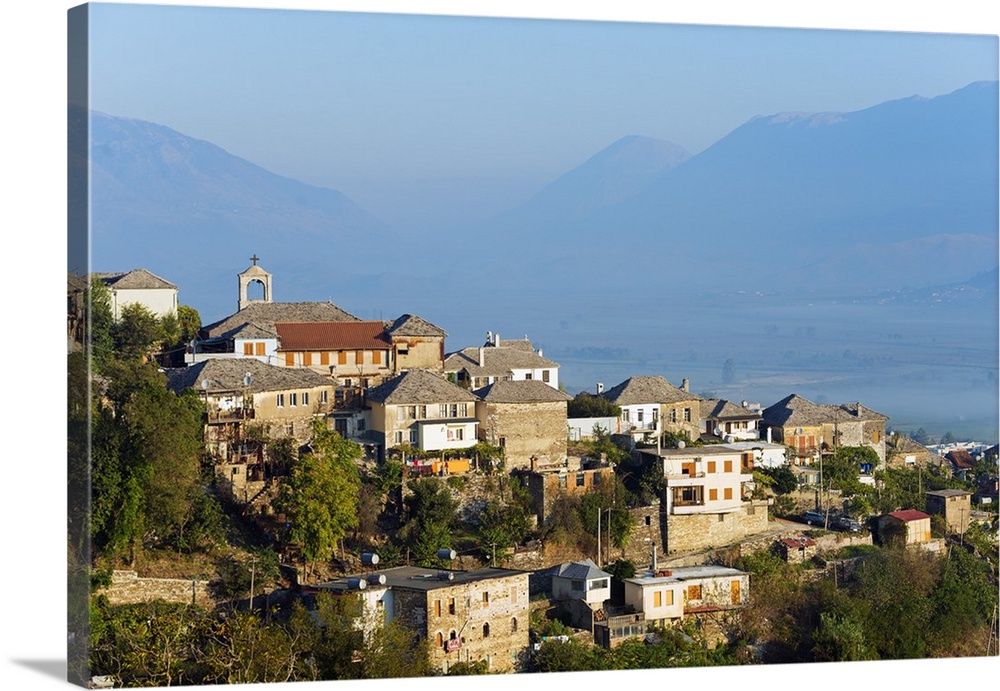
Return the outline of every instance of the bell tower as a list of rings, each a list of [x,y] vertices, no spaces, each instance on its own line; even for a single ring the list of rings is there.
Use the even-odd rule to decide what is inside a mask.
[[[256,264],[260,259],[254,254],[251,258],[252,266],[247,268],[246,270],[238,275],[239,287],[239,295],[238,310],[242,310],[246,307],[253,303],[259,302],[272,303],[272,275]],[[263,288],[263,297],[259,299],[250,299],[248,296],[248,288],[253,283],[259,283]]]

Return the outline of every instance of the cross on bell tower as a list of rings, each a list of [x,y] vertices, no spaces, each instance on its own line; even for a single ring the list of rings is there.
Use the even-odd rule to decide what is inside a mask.
[[[272,303],[272,278],[271,274],[258,265],[259,257],[254,253],[251,257],[252,265],[238,275],[239,293],[238,310],[242,310],[249,305],[256,302]],[[259,283],[263,288],[263,297],[259,299],[249,299],[248,294],[248,289],[251,283]]]

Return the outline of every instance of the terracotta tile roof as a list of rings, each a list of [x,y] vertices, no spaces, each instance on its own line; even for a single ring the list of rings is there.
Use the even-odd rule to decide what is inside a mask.
[[[801,547],[811,547],[816,545],[816,542],[810,538],[804,537],[796,537],[794,538],[783,538],[779,541],[790,548],[797,549]]]
[[[908,522],[930,518],[929,514],[913,509],[905,509],[898,511],[892,512],[888,514],[890,516],[904,522]]]
[[[539,380],[502,380],[473,392],[477,396],[484,401],[492,403],[524,403],[565,402],[573,399],[572,397]]]
[[[391,344],[385,334],[383,321],[329,321],[317,322],[307,321],[305,322],[276,322],[275,327],[279,340],[279,351],[336,350],[380,350],[389,348]]]
[[[660,403],[675,403],[687,401],[700,401],[697,395],[674,386],[661,376],[634,376],[599,395],[619,405],[630,405]]]
[[[956,468],[965,469],[970,469],[975,467],[975,461],[971,454],[965,449],[959,449],[955,449],[945,454],[945,459],[952,463]]]

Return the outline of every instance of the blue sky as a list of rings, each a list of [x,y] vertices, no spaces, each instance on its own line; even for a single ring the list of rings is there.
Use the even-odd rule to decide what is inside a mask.
[[[697,153],[752,117],[784,111],[852,111],[910,95],[938,96],[980,79],[997,79],[997,42],[994,36],[897,32],[707,26],[627,22],[395,15],[313,11],[95,4],[91,16],[91,107],[107,113],[154,121],[211,142],[278,173],[342,191],[391,222],[405,219],[458,221],[511,206],[622,136],[636,134],[669,140]]]

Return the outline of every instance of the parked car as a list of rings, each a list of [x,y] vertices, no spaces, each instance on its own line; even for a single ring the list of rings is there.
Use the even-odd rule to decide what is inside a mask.
[[[835,516],[831,516],[829,525],[832,528],[843,531],[848,532],[858,533],[862,531],[862,526],[858,521],[846,515],[839,514]]]
[[[803,515],[803,520],[809,525],[824,526],[826,523],[826,516],[824,512],[820,511],[806,511]]]

